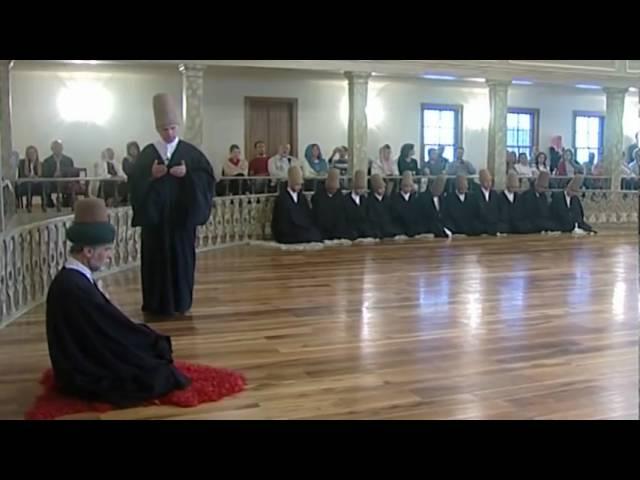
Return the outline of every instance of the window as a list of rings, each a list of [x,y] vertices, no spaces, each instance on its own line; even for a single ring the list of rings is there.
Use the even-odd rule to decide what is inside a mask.
[[[589,112],[574,112],[574,148],[577,161],[582,164],[588,161],[589,153],[594,153],[597,159],[603,154],[603,146],[604,124],[605,116],[599,113]]]
[[[533,147],[538,145],[538,125],[539,111],[530,109],[509,108],[507,116],[507,150],[516,152],[516,154],[525,153],[531,158],[533,151]]]
[[[428,150],[432,148],[444,147],[444,157],[450,160],[454,160],[455,156],[455,149],[462,144],[461,132],[462,118],[462,106],[422,104],[422,150],[421,154],[423,161],[428,160]]]

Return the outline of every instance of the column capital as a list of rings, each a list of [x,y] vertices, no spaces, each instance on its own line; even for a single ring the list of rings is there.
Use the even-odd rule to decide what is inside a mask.
[[[371,76],[371,72],[362,72],[348,71],[344,71],[344,75],[350,82],[361,83],[367,83]]]
[[[490,79],[486,79],[485,82],[486,83],[488,87],[502,87],[507,88],[511,85],[511,81],[504,80]]]
[[[195,64],[180,64],[178,68],[180,72],[184,75],[189,76],[202,76],[207,67],[205,65]]]
[[[612,95],[612,96],[619,95],[624,96],[629,91],[628,87],[603,87],[603,90],[607,96]]]

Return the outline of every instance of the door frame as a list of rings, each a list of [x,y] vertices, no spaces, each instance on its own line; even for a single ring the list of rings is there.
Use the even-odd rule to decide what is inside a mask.
[[[271,102],[277,102],[286,103],[291,106],[292,116],[292,128],[291,151],[291,155],[298,158],[298,98],[282,97],[265,97],[245,96],[245,119],[244,123],[245,131],[245,157],[250,160],[248,152],[250,151],[253,152],[254,147],[250,138],[250,115],[252,102],[262,102],[266,103]],[[252,152],[251,159],[254,154]],[[262,139],[266,141],[269,139]]]

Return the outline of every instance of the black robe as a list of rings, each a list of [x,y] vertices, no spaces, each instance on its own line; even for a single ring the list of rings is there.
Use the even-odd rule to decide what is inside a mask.
[[[349,235],[348,239],[353,240],[360,238],[375,238],[375,233],[369,221],[368,212],[368,198],[362,194],[360,197],[360,205],[356,204],[352,197],[352,192],[350,192],[345,195],[345,209],[347,222],[347,226]]]
[[[557,228],[551,217],[549,203],[546,193],[537,194],[533,187],[522,194],[521,199],[523,203],[523,229],[522,233],[539,233],[543,231],[557,231]]]
[[[573,231],[576,225],[581,229],[588,232],[594,231],[592,226],[585,222],[583,208],[579,197],[573,195],[570,199],[570,207],[567,208],[564,191],[560,192],[553,192],[551,202],[550,208],[552,219],[555,224],[557,229],[565,233],[569,233]]]
[[[419,200],[418,195],[414,192],[410,194],[408,200],[405,199],[400,191],[392,195],[392,218],[401,230],[401,234],[411,237],[428,232],[424,219],[422,218],[421,211],[422,206]]]
[[[168,169],[184,162],[187,174],[180,179],[168,173],[157,179],[152,178],[151,169],[154,162],[165,163],[153,143],[146,146],[134,164],[133,173],[129,179],[133,215],[132,226],[142,226],[141,238],[142,244],[141,266],[143,298],[142,311],[157,315],[170,315],[187,312],[192,306],[193,289],[196,257],[195,253],[196,227],[207,222],[211,213],[215,182],[212,167],[205,155],[195,146],[180,139],[167,165]]]
[[[419,195],[418,199],[420,203],[421,211],[421,217],[426,233],[433,233],[436,237],[443,238],[447,237],[445,230],[444,232],[445,224],[444,216],[443,215],[445,194],[438,196],[438,206],[437,208],[434,200],[436,197],[430,192],[426,192]]]
[[[479,221],[482,228],[482,233],[492,235],[496,235],[500,231],[499,226],[499,213],[498,194],[494,189],[489,190],[489,196],[487,200],[481,188],[476,195],[478,199],[479,205]]]
[[[57,388],[64,393],[87,401],[108,403],[121,407],[129,407],[164,396],[174,390],[186,388],[191,381],[173,366],[171,339],[155,332],[146,325],[134,323],[105,297],[89,278],[75,269],[63,268],[55,277],[49,289],[46,304],[46,327],[49,352]]]
[[[293,198],[289,192],[288,188],[284,188],[278,195],[275,201],[272,217],[271,227],[274,240],[279,243],[286,244],[291,244],[315,242],[322,242],[322,235],[318,229],[314,226],[312,214],[308,201],[302,191],[298,193],[298,201],[294,202]]]
[[[464,202],[462,202],[455,191],[446,195],[444,202],[444,210],[443,215],[445,223],[445,227],[450,230],[453,234],[462,234],[471,236],[475,235],[479,235],[483,233],[483,226],[479,220],[480,216],[480,208],[479,199],[476,195],[466,192]]]
[[[523,199],[522,195],[517,192],[513,192],[513,203],[508,199],[503,191],[498,196],[498,232],[503,233],[529,233],[530,228],[529,223],[524,216]]]
[[[323,239],[328,240],[345,239],[349,237],[348,229],[346,227],[346,217],[344,204],[345,202],[344,196],[339,190],[330,196],[326,191],[324,186],[319,186],[318,189],[311,198],[312,214],[315,225],[321,232]]]
[[[375,194],[371,193],[367,199],[367,203],[368,211],[367,211],[369,223],[373,231],[375,238],[391,238],[403,233],[401,228],[394,222],[392,212],[392,201],[390,196],[385,194],[380,201]]]

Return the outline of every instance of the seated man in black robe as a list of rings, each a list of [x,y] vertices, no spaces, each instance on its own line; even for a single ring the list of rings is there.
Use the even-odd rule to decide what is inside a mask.
[[[75,206],[75,221],[67,230],[67,240],[72,244],[69,259],[52,281],[46,300],[46,327],[49,352],[57,388],[63,393],[91,402],[103,402],[122,407],[132,406],[164,396],[174,390],[185,388],[191,382],[173,366],[171,339],[159,334],[143,324],[136,324],[117,308],[98,287],[93,278],[93,273],[99,271],[111,255],[111,246],[115,237],[115,228],[109,223],[107,210],[102,199],[80,199]]]
[[[331,169],[328,174],[323,186],[319,185],[311,200],[313,218],[316,226],[322,234],[324,240],[339,240],[348,238],[349,234],[346,227],[345,202],[344,196],[340,189],[340,180],[339,176],[340,172],[338,169]]]
[[[357,170],[354,175],[352,191],[346,195],[345,204],[346,217],[350,240],[374,238],[375,234],[369,222],[367,211],[368,211],[367,204],[368,200],[364,193],[366,188],[366,176],[365,172],[361,170]]]
[[[479,204],[479,219],[482,229],[482,233],[494,236],[500,231],[498,227],[499,221],[498,194],[492,187],[493,181],[492,177],[488,170],[484,169],[479,171],[480,190],[477,196]]]
[[[558,229],[564,233],[575,233],[579,234],[588,233],[596,233],[592,226],[585,222],[584,217],[584,211],[579,197],[580,189],[583,183],[584,177],[576,174],[562,192],[553,192],[550,207],[552,218]]]
[[[394,194],[392,198],[392,205],[393,219],[401,230],[402,234],[411,237],[422,234],[427,232],[426,224],[421,215],[421,204],[415,191],[415,187],[412,172],[407,170],[403,172],[400,187],[400,191]]]
[[[436,237],[441,238],[451,237],[453,233],[444,226],[443,207],[445,195],[445,189],[447,182],[447,177],[440,174],[430,186],[428,191],[418,196],[418,199],[421,206],[421,217],[425,227],[426,232],[433,233]]]
[[[276,198],[272,218],[271,227],[274,240],[279,243],[286,244],[296,244],[322,241],[322,235],[314,224],[311,209],[308,201],[302,190],[303,182],[303,175],[299,166],[291,166],[288,170],[288,177],[287,188],[282,190]]]
[[[522,233],[545,233],[558,231],[552,219],[547,194],[550,178],[549,173],[545,171],[541,171],[535,181],[534,186],[522,194],[523,207],[524,227]]]
[[[529,223],[524,216],[522,195],[519,193],[520,185],[519,175],[514,171],[511,171],[507,176],[506,189],[498,195],[498,232],[503,234],[522,233],[528,233]]]
[[[453,234],[458,234],[472,236],[479,235],[483,232],[483,227],[479,220],[480,216],[479,207],[479,201],[477,197],[468,192],[468,184],[467,177],[459,174],[456,178],[456,187],[454,192],[449,194],[445,197],[443,214],[446,228],[450,230]]]
[[[371,187],[372,189],[368,197],[368,218],[376,238],[392,238],[403,233],[401,230],[394,222],[392,216],[392,201],[390,196],[386,194],[386,186],[382,176],[378,174],[374,174],[370,178]]]

